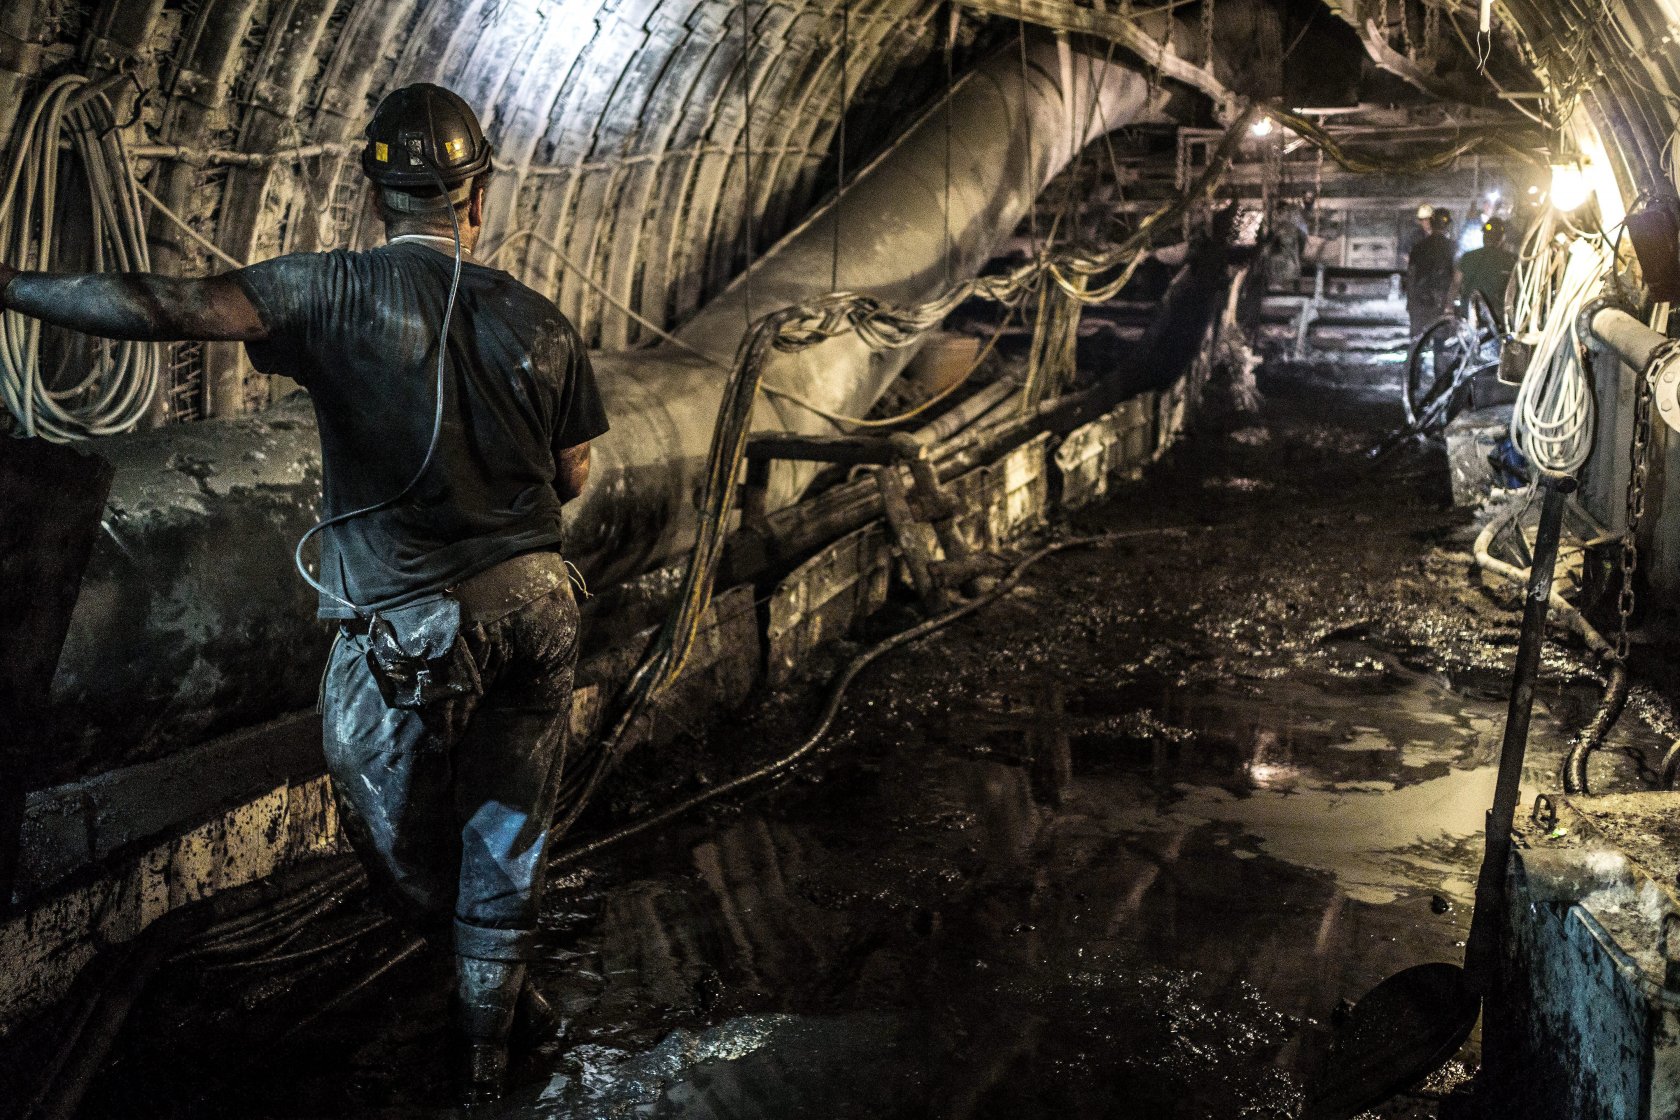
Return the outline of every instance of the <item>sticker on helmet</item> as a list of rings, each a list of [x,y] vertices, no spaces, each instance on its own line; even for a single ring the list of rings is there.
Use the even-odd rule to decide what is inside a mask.
[[[375,160],[382,163],[389,163],[389,149],[387,144],[382,142],[376,142],[374,146],[374,152]]]
[[[464,152],[464,141],[457,139],[447,140],[444,146],[446,154],[450,159],[457,159],[461,157]]]

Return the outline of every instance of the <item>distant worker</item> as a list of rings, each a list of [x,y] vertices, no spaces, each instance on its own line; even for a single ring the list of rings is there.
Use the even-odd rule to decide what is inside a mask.
[[[1292,199],[1281,199],[1275,204],[1268,226],[1268,238],[1265,262],[1268,288],[1275,291],[1297,291],[1302,274],[1304,250],[1307,242],[1308,228],[1303,206]]]
[[[1400,242],[1401,253],[1404,260],[1409,262],[1410,256],[1416,245],[1430,234],[1434,207],[1428,203],[1418,206],[1414,223],[1406,228],[1401,237]]]
[[[467,1100],[495,1097],[506,1075],[508,1036],[519,1011],[534,1026],[554,1014],[538,993],[525,989],[526,965],[538,952],[538,911],[570,710],[580,617],[560,554],[562,507],[585,487],[592,441],[608,427],[584,345],[552,301],[471,256],[481,232],[492,152],[469,105],[442,87],[416,83],[385,96],[367,128],[363,164],[388,242],[367,252],[296,253],[205,279],[109,273],[67,277],[0,267],[0,307],[114,340],[243,340],[257,370],[291,377],[308,389],[318,418],[324,476],[319,575],[319,615],[338,624],[321,687],[325,755],[348,833],[378,886],[456,958],[453,1024]]]
[[[1509,280],[1518,262],[1518,256],[1505,247],[1507,228],[1505,219],[1491,216],[1483,225],[1483,247],[1463,254],[1458,265],[1461,280],[1462,306],[1467,311],[1471,293],[1480,292],[1495,315],[1497,325],[1503,326],[1505,296]]]
[[[1449,235],[1453,225],[1451,214],[1445,208],[1433,208],[1430,220],[1431,233],[1414,246],[1409,258],[1406,275],[1406,292],[1411,334],[1415,338],[1421,336],[1430,325],[1450,311],[1455,274],[1456,246]]]

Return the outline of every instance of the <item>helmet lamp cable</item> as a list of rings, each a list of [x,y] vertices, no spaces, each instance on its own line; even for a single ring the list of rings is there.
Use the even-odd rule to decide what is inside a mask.
[[[309,573],[303,557],[304,548],[312,537],[330,527],[389,508],[408,496],[428,471],[435,457],[440,440],[445,407],[447,345],[461,278],[464,254],[459,215],[456,206],[449,201],[449,189],[436,166],[428,161],[425,165],[435,181],[451,218],[454,253],[453,271],[439,338],[435,383],[434,417],[428,446],[421,464],[401,490],[382,501],[318,521],[300,538],[294,551],[294,563],[301,576],[318,593],[350,609],[360,618],[373,612],[328,588]]]

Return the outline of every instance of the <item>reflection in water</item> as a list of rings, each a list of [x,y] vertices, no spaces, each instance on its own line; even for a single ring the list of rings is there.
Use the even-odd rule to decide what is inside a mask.
[[[576,1006],[579,1028],[607,1033],[652,1006],[681,1028],[658,1045],[677,1048],[649,1074],[646,1054],[613,1067],[657,1116],[1285,1116],[1296,1099],[1298,1068],[1317,1059],[1322,1018],[1334,1004],[1404,962],[1453,956],[1461,917],[1430,912],[1431,893],[1460,890],[1487,791],[1495,701],[1466,701],[1426,674],[1397,669],[1368,649],[1384,668],[1355,680],[1334,673],[1265,682],[1249,690],[1131,688],[1123,699],[1030,680],[972,705],[949,695],[938,728],[908,725],[850,744],[818,786],[785,787],[725,825],[699,826],[610,866],[599,915],[585,936],[607,982]],[[767,1010],[789,1017],[761,1036],[751,1058],[700,1057],[715,1032],[761,1027]],[[602,1116],[581,1071],[547,1086],[549,1105]],[[1167,701],[1143,723],[1126,719],[1148,692]],[[836,1096],[839,1071],[856,1084]]]

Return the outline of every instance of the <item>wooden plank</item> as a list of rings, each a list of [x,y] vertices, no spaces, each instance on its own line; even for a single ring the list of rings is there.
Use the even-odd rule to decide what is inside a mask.
[[[692,648],[679,676],[654,705],[652,733],[658,740],[674,727],[682,728],[703,723],[719,711],[734,707],[745,701],[761,674],[763,647],[753,586],[743,585],[715,595],[701,623]]]
[[[323,770],[319,716],[308,709],[153,760],[113,770],[67,784],[28,792],[14,895],[20,900],[31,899],[81,870],[135,845],[198,823],[229,804],[235,804],[288,781],[308,781]]]
[[[1113,414],[1113,412],[1075,429],[1063,441],[1052,457],[1060,476],[1062,508],[1069,510],[1080,509],[1099,500],[1107,494],[1111,455],[1118,436]]]
[[[876,436],[834,436],[771,432],[752,434],[747,441],[746,452],[747,459],[776,459],[851,464],[888,465],[898,462],[899,456],[889,438]]]
[[[999,465],[1002,488],[1002,520],[999,534],[1005,541],[1043,524],[1048,500],[1048,450],[1051,434],[1043,433],[1009,453]]]
[[[768,646],[767,675],[771,687],[782,687],[791,680],[816,646],[850,632],[855,624],[885,604],[893,562],[890,537],[879,520],[843,536],[798,567],[778,584],[769,601],[766,641]]]

